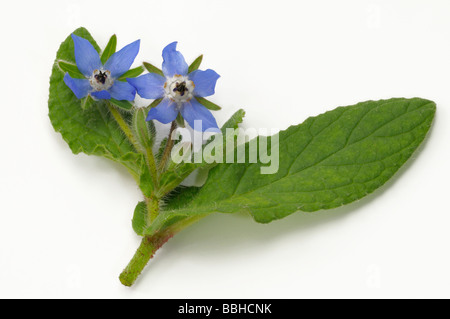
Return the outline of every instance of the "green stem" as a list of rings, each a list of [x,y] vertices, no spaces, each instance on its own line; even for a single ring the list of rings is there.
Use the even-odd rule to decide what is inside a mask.
[[[109,109],[114,118],[121,129],[127,137],[137,151],[143,148],[141,148],[128,124],[126,122],[116,107],[109,103],[107,103]],[[155,158],[151,146],[146,148],[146,156],[148,167],[154,183],[155,187],[158,187],[158,177],[157,170],[155,162]]]
[[[205,214],[200,214],[194,217],[186,218],[171,226],[158,235],[158,234],[151,236],[145,236],[142,240],[140,245],[132,259],[125,269],[123,271],[119,278],[122,284],[129,287],[132,286],[156,251],[170,239],[174,235],[199,220],[209,215],[209,213]]]
[[[172,134],[173,132],[177,127],[177,122],[175,121],[173,121],[171,126],[169,134],[167,143],[162,156],[161,160],[159,164],[159,171],[162,172],[164,171],[171,153],[174,143],[172,138]]]
[[[119,126],[129,140],[135,148],[137,150],[139,150],[139,145],[132,132],[129,126],[124,119],[120,113],[117,108],[109,103],[107,103],[109,111],[110,111]]]
[[[151,145],[146,148],[146,156],[147,162],[149,169],[150,173],[152,177],[155,188],[158,188],[159,184],[158,177],[157,168],[155,163],[155,159]]]
[[[134,283],[145,267],[148,262],[153,256],[157,249],[161,247],[164,242],[161,239],[153,237],[147,236],[143,238],[141,243],[134,256],[130,262],[121,274],[119,278],[122,284],[126,286],[131,287]]]
[[[158,199],[154,197],[149,197],[151,198],[146,198],[147,210],[147,224],[150,225],[155,219],[158,216],[159,212],[159,201]]]

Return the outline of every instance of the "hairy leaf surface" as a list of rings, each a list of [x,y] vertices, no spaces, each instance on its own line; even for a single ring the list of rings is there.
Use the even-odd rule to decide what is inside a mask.
[[[329,209],[353,202],[371,193],[392,177],[418,147],[425,137],[431,125],[435,112],[435,103],[419,98],[409,99],[397,98],[395,99],[363,102],[356,105],[338,108],[315,117],[310,117],[303,123],[289,128],[279,133],[279,150],[280,154],[279,169],[275,175],[260,175],[261,163],[220,164],[210,171],[206,184],[200,189],[181,194],[179,204],[173,202],[145,232],[152,233],[170,224],[170,219],[191,218],[196,215],[215,212],[228,213],[243,211],[250,213],[257,222],[266,223],[283,218],[297,211],[312,212],[323,209]]]

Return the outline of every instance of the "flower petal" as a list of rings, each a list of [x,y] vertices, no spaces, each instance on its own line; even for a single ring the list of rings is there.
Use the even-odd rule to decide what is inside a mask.
[[[92,89],[89,80],[85,79],[80,79],[72,78],[67,72],[64,77],[64,81],[67,86],[71,89],[78,99],[80,99],[86,97],[91,89]]]
[[[140,40],[138,40],[126,46],[119,51],[113,54],[108,60],[105,64],[104,68],[110,71],[113,78],[117,78],[129,70],[135,59],[139,51],[140,45]]]
[[[162,70],[166,77],[172,77],[175,75],[187,75],[188,71],[188,65],[185,60],[182,54],[178,51],[176,51],[177,42],[173,42],[165,47],[162,54],[163,59]]]
[[[218,132],[220,131],[218,127],[217,123],[214,117],[211,112],[194,98],[191,101],[184,103],[181,109],[181,113],[183,117],[194,130],[200,128],[202,132],[208,130]],[[201,121],[201,128],[195,125],[195,121]]]
[[[173,102],[169,99],[164,99],[157,107],[150,109],[146,120],[148,121],[152,120],[156,120],[164,124],[170,123],[171,122],[175,120],[178,114],[178,110],[176,106],[176,103]]]
[[[215,90],[216,82],[220,76],[213,70],[209,69],[204,71],[198,70],[194,71],[189,74],[189,79],[193,81],[195,86],[194,91],[194,95],[202,97],[206,97],[214,94]]]
[[[164,96],[164,90],[165,78],[157,74],[153,73],[149,73],[136,78],[127,78],[128,83],[132,85],[137,91],[140,96],[147,99],[158,99]]]
[[[108,90],[111,95],[112,98],[118,100],[123,100],[132,101],[135,99],[136,91],[134,87],[129,84],[129,83],[116,80],[111,88]]]
[[[97,99],[105,99],[107,100],[111,99],[111,95],[108,91],[104,90],[102,91],[96,91],[91,93],[91,96],[95,97]]]
[[[75,49],[75,58],[77,66],[81,73],[88,77],[92,76],[93,71],[102,67],[102,65],[99,54],[93,46],[89,41],[85,39],[72,34],[72,38],[74,43]]]

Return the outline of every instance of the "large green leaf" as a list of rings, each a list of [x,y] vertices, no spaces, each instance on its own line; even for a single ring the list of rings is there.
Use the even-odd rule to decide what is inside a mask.
[[[435,112],[435,103],[418,98],[412,99],[399,98],[390,100],[370,101],[347,107],[341,107],[318,116],[309,118],[302,124],[290,128],[279,133],[279,169],[276,174],[268,175],[260,174],[261,163],[220,164],[210,171],[208,180],[202,188],[197,190],[188,189],[174,204],[163,212],[145,232],[150,234],[170,225],[181,218],[192,218],[197,215],[204,215],[214,212],[231,213],[242,211],[250,213],[257,222],[266,223],[282,218],[297,211],[313,212],[322,209],[329,209],[353,202],[369,194],[382,185],[403,165],[423,140],[431,125]]]
[[[138,180],[145,168],[145,161],[142,155],[136,152],[111,115],[104,101],[92,101],[90,107],[81,108],[84,101],[79,100],[63,81],[64,73],[57,62],[64,61],[75,65],[74,48],[73,42],[70,36],[60,45],[50,79],[49,110],[49,116],[54,129],[59,132],[75,154],[83,152],[89,155],[96,155],[105,157],[124,165],[133,175]],[[82,28],[75,30],[74,34],[89,40],[99,53],[100,49],[86,29]],[[124,117],[129,121],[129,114],[123,113]]]

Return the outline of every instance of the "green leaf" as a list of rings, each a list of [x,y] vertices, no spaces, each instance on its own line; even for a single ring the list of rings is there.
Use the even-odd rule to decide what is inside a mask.
[[[121,100],[117,100],[112,98],[108,101],[112,104],[124,110],[129,111],[133,108],[133,103],[129,102],[131,101]]]
[[[172,191],[169,195],[167,195],[164,201],[165,202],[164,209],[166,211],[176,210],[185,207],[189,202],[193,200],[201,188],[201,187],[192,186],[188,187],[184,186],[179,186]]]
[[[190,73],[196,70],[198,70],[201,64],[203,57],[203,55],[201,55],[196,59],[195,59],[191,65],[190,65],[188,69],[188,73]]]
[[[59,60],[57,63],[59,67],[63,72],[67,72],[73,78],[86,79],[86,77],[81,73],[76,65],[77,64],[66,62],[68,61]]]
[[[144,66],[150,73],[154,73],[158,74],[162,76],[164,76],[164,72],[163,74],[162,70],[147,62],[143,62]]]
[[[117,38],[115,34],[110,38],[110,39],[101,56],[101,60],[102,64],[105,64],[112,55],[116,52],[117,42]]]
[[[91,95],[89,95],[82,99],[81,100],[81,108],[84,110],[91,108],[95,103],[96,101],[93,99]]]
[[[50,79],[49,106],[49,116],[55,131],[60,132],[63,138],[67,142],[73,153],[77,154],[83,152],[89,155],[103,156],[124,165],[138,181],[142,168],[142,154],[137,154],[134,148],[122,132],[112,116],[109,112],[105,101],[93,101],[91,97],[80,101],[66,85],[63,80],[64,74],[58,66],[58,61],[66,61],[75,65],[74,48],[73,42],[70,36],[60,45]],[[80,28],[73,33],[86,39],[99,51],[99,47],[86,29]],[[129,114],[123,116],[129,121]],[[84,109],[80,106],[84,102]]]
[[[238,111],[234,113],[230,119],[221,127],[222,134],[226,134],[226,130],[230,128],[235,129],[237,129],[241,123],[242,123],[245,116],[245,112],[243,109],[239,109]]]
[[[221,107],[210,101],[204,98],[200,97],[196,96],[198,97],[195,97],[196,100],[208,109],[211,110],[216,111],[221,110]]]
[[[118,78],[119,81],[126,81],[127,78],[134,78],[140,75],[144,72],[144,67],[140,66],[139,67],[131,69]]]
[[[148,227],[147,222],[147,206],[145,202],[139,202],[136,207],[134,213],[134,215],[132,221],[132,226],[137,235],[142,236],[143,236],[144,230]]]
[[[341,107],[318,116],[309,118],[302,124],[290,128],[278,134],[279,142],[274,146],[279,146],[279,169],[275,174],[263,175],[260,170],[265,165],[260,163],[220,164],[210,171],[206,184],[192,196],[176,209],[164,211],[145,232],[150,234],[166,226],[168,220],[187,218],[217,212],[225,213],[248,212],[257,222],[264,223],[283,218],[297,211],[312,212],[323,209],[329,209],[353,202],[373,192],[391,178],[413,153],[424,139],[431,125],[436,109],[435,103],[419,98],[409,99],[397,98],[395,99],[363,102],[353,106]],[[249,146],[247,142],[246,149],[248,156]],[[261,142],[260,136],[257,141]]]
[[[167,145],[168,140],[167,136],[166,138],[163,138],[161,142],[157,153],[156,156],[155,156],[158,161],[160,161],[163,155],[165,149]]]
[[[147,162],[144,156],[140,158],[142,159],[140,163],[141,165],[139,173],[140,172],[138,183],[139,187],[143,194],[147,197],[151,197],[154,191],[154,187],[152,175],[150,173],[149,168],[147,164]]]
[[[153,147],[154,141],[156,134],[155,127],[153,121],[146,121],[147,111],[143,108],[138,108],[133,112],[132,123],[132,127],[134,135],[144,150]]]

